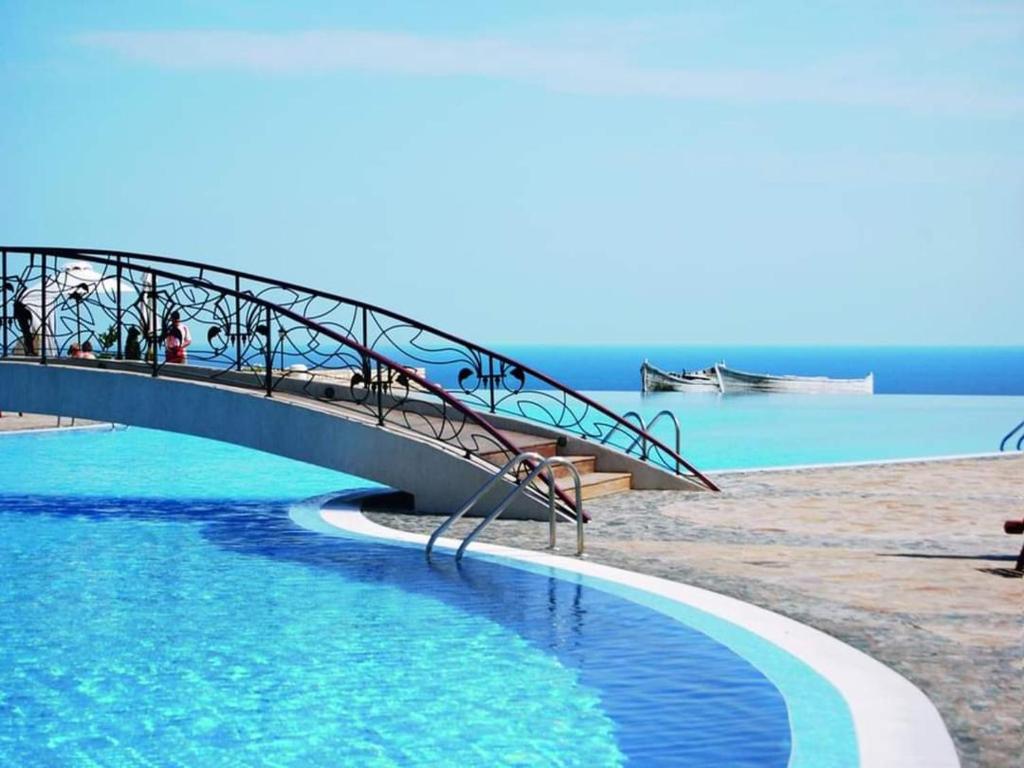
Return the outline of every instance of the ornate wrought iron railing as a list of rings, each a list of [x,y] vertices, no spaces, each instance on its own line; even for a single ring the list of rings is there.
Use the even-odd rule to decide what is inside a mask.
[[[71,258],[45,253],[28,253],[22,265],[13,265],[9,249],[0,253],[3,262],[2,357],[26,356],[47,364],[92,354],[93,345],[114,364],[160,376],[203,377],[234,386],[262,389],[266,395],[302,395],[347,410],[350,415],[375,420],[378,424],[410,430],[469,457],[474,455],[499,464],[519,450],[502,434],[469,407],[418,374],[351,339],[262,298],[207,283],[196,277],[85,254]],[[275,326],[293,339],[301,337],[306,359],[316,367],[312,373],[275,369]],[[166,342],[175,332],[171,313],[177,313],[184,324],[205,328],[205,344],[189,345],[184,363],[167,361]],[[560,491],[561,500],[573,514],[576,509]]]
[[[37,273],[44,258],[65,266],[78,260],[95,265],[105,283],[99,288],[82,291],[67,305],[62,324],[51,331],[66,350],[71,340],[95,342],[102,331],[90,314],[88,323],[82,321],[82,313],[99,311],[97,297],[116,294],[116,314],[106,313],[112,329],[106,340],[114,340],[109,350],[118,359],[125,356],[131,326],[155,349],[160,343],[151,339],[163,331],[164,318],[142,301],[144,296],[155,293],[161,308],[176,306],[183,319],[210,329],[190,349],[189,359],[226,368],[232,362],[236,373],[245,368],[285,369],[299,363],[311,368],[349,367],[358,383],[375,374],[367,360],[386,359],[382,369],[411,382],[409,369],[427,368],[426,380],[476,413],[489,412],[540,423],[614,448],[717,491],[716,486],[674,450],[639,426],[548,376],[506,356],[400,314],[367,303],[287,282],[191,261],[128,252],[53,248],[7,247],[3,249],[5,266],[14,256],[31,261]],[[31,277],[7,266],[3,272],[14,296],[32,291]],[[344,361],[322,343],[329,338],[336,347],[343,339],[347,357]],[[253,330],[264,324],[272,337],[264,347]],[[158,281],[155,292],[145,282],[148,272]],[[4,334],[19,321],[13,317],[4,322]],[[269,351],[272,358],[253,362],[250,358]],[[175,286],[172,291],[158,283],[169,279]],[[269,320],[255,316],[271,307]],[[122,286],[125,273],[136,282]]]

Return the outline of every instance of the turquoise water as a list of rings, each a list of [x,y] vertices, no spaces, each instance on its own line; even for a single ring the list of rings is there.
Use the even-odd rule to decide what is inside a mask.
[[[0,703],[0,764],[23,765],[696,765],[848,765],[856,760],[848,714],[836,691],[815,676],[799,706],[789,706],[772,680],[747,660],[780,653],[748,637],[728,646],[712,639],[719,629],[676,621],[661,610],[585,584],[474,558],[457,568],[449,557],[428,565],[419,550],[320,535],[292,524],[287,509],[299,498],[366,484],[353,478],[208,441],[135,429],[0,438]],[[816,755],[800,754],[801,732],[790,733],[790,717],[811,710],[816,716],[793,725],[820,729]]]
[[[216,441],[146,429],[122,427],[115,429],[46,432],[34,435],[0,435],[0,493],[6,496],[96,496],[106,498],[167,499],[207,501],[229,499],[237,501],[300,499],[339,489],[358,487],[377,487],[374,483],[337,472]]]
[[[776,395],[722,396],[710,394],[603,392],[587,394],[619,414],[635,409],[648,421],[663,408],[676,414],[682,426],[682,455],[702,470],[710,470],[929,457],[997,451],[1005,433],[1024,418],[1024,396],[893,395],[857,396],[829,395]],[[674,446],[674,432],[668,420],[663,419],[653,432],[669,446]]]

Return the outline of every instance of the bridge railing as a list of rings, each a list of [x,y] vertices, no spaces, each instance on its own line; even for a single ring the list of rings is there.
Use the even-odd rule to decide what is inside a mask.
[[[221,287],[195,275],[181,275],[154,264],[144,265],[124,259],[91,254],[59,255],[48,252],[17,252],[1,250],[3,300],[0,304],[0,349],[3,357],[30,358],[44,364],[77,361],[84,355],[107,359],[109,366],[160,376],[203,379],[261,391],[268,396],[303,396],[346,411],[349,415],[413,432],[467,457],[474,456],[499,466],[520,450],[470,407],[412,369],[362,345],[338,331],[250,292]],[[170,360],[169,351],[186,340],[185,327],[192,338],[183,359]],[[300,351],[305,364],[280,365],[287,348]],[[561,502],[574,515],[577,507],[559,490]]]
[[[510,416],[552,427],[615,449],[670,472],[690,478],[709,489],[718,489],[712,482],[663,441],[595,401],[521,362],[390,310],[330,293],[247,273],[167,257],[112,251],[11,247],[8,252],[44,254],[70,261],[89,258],[100,259],[133,270],[155,268],[173,269],[175,274],[192,277],[196,284],[258,299],[282,308],[410,369],[426,369],[426,377],[475,410]],[[307,337],[303,330],[280,324],[271,331],[278,336],[274,348],[276,365],[282,368],[297,364],[322,368],[324,361],[314,338]],[[230,301],[218,309],[224,320],[220,337],[209,341],[217,360],[233,354],[237,366],[247,355],[244,307],[233,308]],[[189,299],[197,285],[175,298]]]

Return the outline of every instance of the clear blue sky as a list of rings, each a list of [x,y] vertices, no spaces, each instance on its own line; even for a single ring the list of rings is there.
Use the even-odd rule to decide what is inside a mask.
[[[187,2],[63,2],[0,0],[0,242],[120,248],[206,260],[317,285],[381,303],[485,342],[842,344],[1022,344],[1024,328],[1024,4],[972,2],[533,2],[485,3]]]

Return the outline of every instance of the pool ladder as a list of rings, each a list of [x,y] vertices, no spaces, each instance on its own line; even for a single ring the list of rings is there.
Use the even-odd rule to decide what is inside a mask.
[[[468,512],[499,482],[508,474],[518,475],[523,464],[534,464],[525,477],[517,480],[515,486],[502,500],[463,540],[456,553],[456,561],[461,560],[468,545],[488,526],[503,513],[516,497],[527,489],[534,480],[544,472],[548,471],[549,549],[556,549],[556,535],[557,517],[576,521],[576,555],[582,555],[584,548],[582,497],[580,473],[569,459],[561,457],[545,457],[535,452],[522,452],[509,461],[456,511],[439,526],[430,537],[426,549],[426,555],[429,559],[436,540]],[[575,517],[556,507],[554,466],[567,467],[574,481],[575,501]]]
[[[623,421],[632,420],[637,424],[641,433],[652,434],[653,427],[663,418],[667,418],[674,424],[674,447],[677,457],[681,452],[681,425],[675,414],[668,410],[663,410],[657,413],[646,425],[642,416],[636,411],[631,410],[622,415]],[[629,455],[637,445],[641,443],[641,459],[648,460],[648,451],[647,442],[643,434],[638,434],[624,451]],[[601,438],[600,444],[606,444],[614,434],[622,428],[621,424],[617,424]],[[676,460],[676,470],[680,469],[678,460]]]
[[[1007,445],[1018,432],[1022,433],[1016,443],[1015,448],[1016,450],[1020,450],[1024,449],[1024,421],[1021,421],[1018,425],[1005,435],[1000,444],[1000,451],[1005,451]]]

